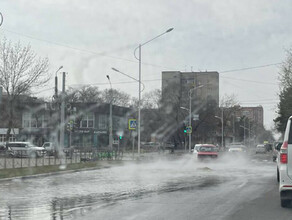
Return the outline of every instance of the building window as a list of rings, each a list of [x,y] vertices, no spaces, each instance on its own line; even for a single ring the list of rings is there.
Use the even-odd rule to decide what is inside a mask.
[[[6,142],[6,134],[0,134],[0,142]],[[16,139],[14,135],[12,134],[10,134],[9,141],[9,142],[13,142],[17,140]]]
[[[98,128],[101,129],[107,129],[107,122],[108,118],[107,115],[99,115],[99,124]]]
[[[81,121],[80,122],[80,127],[83,128],[94,128],[94,117],[93,113],[89,113],[89,114],[84,115]]]
[[[23,116],[23,127],[26,128],[30,127],[30,114],[28,113],[24,113]]]
[[[43,128],[47,127],[48,123],[48,115],[40,115],[29,113],[23,113],[23,118],[22,116],[23,121],[22,126],[23,124],[23,128]]]

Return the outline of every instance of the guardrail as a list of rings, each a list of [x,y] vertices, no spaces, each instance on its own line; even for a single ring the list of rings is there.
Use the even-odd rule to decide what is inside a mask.
[[[69,164],[86,162],[102,160],[123,160],[123,152],[119,151],[115,151],[99,150],[94,149],[92,150],[84,150],[86,151],[81,150],[67,151],[66,153],[58,154],[57,153],[50,156],[45,154],[45,152],[42,152],[42,156],[38,156],[35,154],[28,156],[26,151],[18,151],[16,155],[13,151],[9,151],[0,154],[0,169],[24,168],[30,167],[47,166],[54,165]]]

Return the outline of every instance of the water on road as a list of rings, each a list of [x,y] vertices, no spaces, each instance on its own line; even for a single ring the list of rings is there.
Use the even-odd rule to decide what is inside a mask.
[[[171,160],[163,159],[153,162],[128,163],[124,165],[102,169],[72,173],[60,175],[29,179],[16,179],[12,181],[0,182],[0,219],[70,219],[85,216],[89,213],[104,209],[110,206],[114,206],[122,201],[131,200],[139,200],[143,198],[150,198],[154,195],[163,194],[180,191],[197,191],[199,195],[200,190],[214,189],[219,186],[232,184],[238,187],[244,187],[248,180],[274,175],[274,171],[275,165],[270,160],[260,159],[250,159],[246,157],[230,155],[216,160],[204,161],[197,161],[193,158],[189,156],[182,157],[178,160]]]

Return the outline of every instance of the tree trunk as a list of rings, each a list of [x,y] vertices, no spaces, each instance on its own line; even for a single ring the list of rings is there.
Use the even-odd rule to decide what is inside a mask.
[[[7,111],[9,111],[8,120],[8,127],[6,135],[6,142],[10,142],[9,141],[11,130],[13,127],[13,116],[14,118],[13,109],[13,104],[14,104],[13,100],[9,100],[8,106],[9,110]]]

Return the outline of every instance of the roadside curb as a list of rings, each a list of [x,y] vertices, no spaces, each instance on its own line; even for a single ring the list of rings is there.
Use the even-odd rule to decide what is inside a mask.
[[[36,178],[52,176],[59,175],[67,174],[72,173],[86,171],[102,169],[106,169],[111,167],[119,165],[123,165],[122,163],[120,164],[111,164],[107,162],[107,164],[103,164],[99,166],[86,168],[76,169],[70,170],[66,170],[62,171],[62,170],[54,172],[45,173],[29,175],[25,176],[20,176],[8,178],[4,178],[0,179],[0,183],[2,182],[6,182],[14,180],[19,180],[32,179]],[[128,160],[127,162],[129,162]]]

